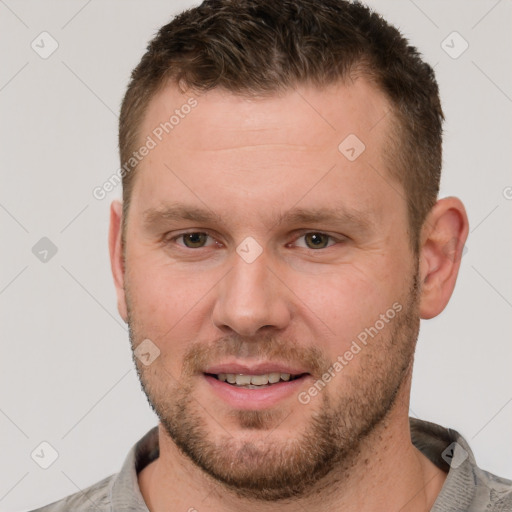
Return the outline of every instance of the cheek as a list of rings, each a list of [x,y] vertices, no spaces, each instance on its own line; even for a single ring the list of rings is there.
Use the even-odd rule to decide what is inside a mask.
[[[143,243],[135,245],[127,256],[128,277],[131,294],[138,311],[156,315],[167,315],[170,311],[174,317],[185,306],[189,296],[193,296],[197,284],[197,280],[194,274],[187,271],[172,263],[161,248],[147,247]]]
[[[190,338],[195,336],[195,331],[193,325],[196,312],[192,306],[198,299],[189,298],[184,294],[181,286],[164,277],[159,272],[139,272],[130,284],[131,308],[131,326],[137,345],[147,338],[155,344],[159,351],[158,357],[148,368],[144,368],[147,372],[147,379],[155,381],[171,378],[170,382],[174,382],[179,376],[181,369],[181,363]]]
[[[312,318],[316,325],[316,332],[320,329],[325,332],[327,339],[331,339],[333,347],[339,352],[347,346],[366,328],[375,324],[381,314],[385,313],[400,296],[400,291],[389,286],[389,278],[384,274],[379,278],[374,270],[368,273],[348,267],[315,279],[302,277],[295,278],[297,294],[302,300],[304,305],[303,312],[308,318]]]
[[[162,352],[175,352],[190,339],[195,337],[211,307],[210,293],[216,277],[213,272],[194,272],[170,263],[162,263],[161,258],[147,256],[128,260],[127,282],[129,291],[130,313],[138,339],[149,338],[157,344]]]
[[[169,311],[178,313],[177,308],[181,307],[178,297],[183,295],[179,283],[174,282],[163,272],[159,272],[147,265],[144,269],[140,269],[133,272],[130,281],[130,290],[136,312],[144,318],[148,316],[155,316],[157,317],[166,315]]]

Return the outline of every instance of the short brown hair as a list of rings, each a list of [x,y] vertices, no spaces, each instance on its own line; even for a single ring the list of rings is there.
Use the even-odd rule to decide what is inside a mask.
[[[392,105],[393,131],[386,152],[390,175],[403,185],[408,203],[410,237],[413,250],[417,252],[421,228],[428,213],[437,200],[442,160],[442,123],[444,119],[433,69],[423,61],[417,50],[392,26],[365,5],[340,0],[206,0],[200,6],[184,11],[163,27],[149,44],[146,52],[134,70],[120,110],[119,141],[121,165],[129,161],[139,142],[141,124],[149,103],[159,89],[171,80],[183,90],[187,87],[202,93],[214,88],[223,88],[236,94],[251,95],[265,95],[307,83],[320,87],[345,81],[355,73],[368,79],[384,92]],[[123,246],[125,239],[125,227],[135,171],[123,173]]]

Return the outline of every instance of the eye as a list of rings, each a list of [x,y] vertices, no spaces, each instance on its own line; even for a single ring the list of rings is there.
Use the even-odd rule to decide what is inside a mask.
[[[293,243],[297,246],[313,250],[324,249],[336,244],[337,240],[333,236],[320,232],[307,232],[297,238]],[[169,242],[176,242],[179,246],[191,249],[197,249],[209,246],[215,244],[215,240],[207,233],[203,232],[190,232],[188,233],[183,233],[170,239]],[[298,243],[300,239],[305,239],[303,244]],[[181,239],[182,243],[177,242]]]
[[[188,233],[184,233],[175,237],[170,240],[172,241],[176,241],[183,238],[183,244],[178,244],[192,249],[205,247],[207,241],[210,237],[207,233],[201,232],[192,232]]]
[[[305,243],[306,244],[301,246],[310,249],[323,249],[335,244],[334,238],[331,236],[321,232],[308,232],[296,239],[295,244],[299,240],[303,238]],[[329,243],[330,239],[332,243]]]

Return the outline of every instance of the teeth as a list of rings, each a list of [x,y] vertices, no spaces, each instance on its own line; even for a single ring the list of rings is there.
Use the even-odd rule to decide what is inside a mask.
[[[255,376],[251,376],[250,379],[250,383],[254,385],[267,385],[269,380],[268,378],[268,374],[264,374],[264,375]],[[238,377],[237,379],[237,385],[238,383]]]
[[[271,383],[275,383],[279,382],[280,378],[281,378],[281,374],[277,372],[278,373],[272,373],[268,374],[268,381]]]
[[[237,375],[236,376],[236,384],[240,386],[244,385],[248,385],[251,384],[251,378],[253,378],[249,375],[243,375],[239,374]]]
[[[269,384],[273,384],[279,382],[280,380],[285,381],[289,381],[291,378],[291,374],[286,373],[272,372],[272,373],[260,375],[229,374],[223,373],[217,374],[218,380],[239,386],[247,386],[251,385],[256,386],[265,386]]]

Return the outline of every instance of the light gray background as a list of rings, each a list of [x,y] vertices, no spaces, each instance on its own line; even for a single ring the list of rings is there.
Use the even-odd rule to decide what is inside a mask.
[[[21,511],[43,505],[75,492],[120,469],[128,450],[156,421],[139,386],[131,358],[126,327],[118,314],[107,249],[108,211],[110,200],[120,196],[120,187],[99,202],[91,193],[117,170],[117,116],[129,75],[156,30],[191,1],[38,1],[0,0],[1,65],[0,69],[1,143],[0,221],[2,231],[0,289],[1,338],[0,433],[0,511]],[[411,414],[456,429],[468,439],[481,468],[512,479],[512,347],[511,343],[512,295],[512,177],[511,172],[512,68],[510,64],[512,3],[508,1],[372,1],[372,5],[403,31],[436,69],[446,116],[444,166],[441,196],[458,195],[466,204],[471,228],[457,286],[449,306],[438,318],[422,323],[413,383]],[[56,449],[60,457],[46,470],[40,468],[29,456],[45,440]],[[60,46],[48,59],[42,59],[30,46],[43,30],[49,32]],[[440,45],[455,30],[469,43],[469,48],[455,60]],[[59,248],[57,254],[44,264],[31,251],[40,238],[47,237]],[[461,39],[451,37],[446,43],[460,51]]]

